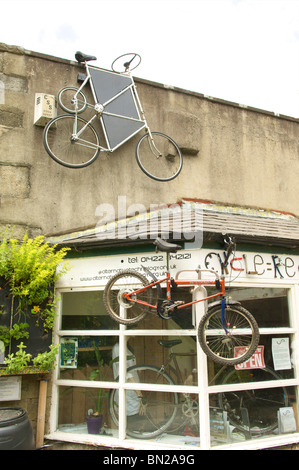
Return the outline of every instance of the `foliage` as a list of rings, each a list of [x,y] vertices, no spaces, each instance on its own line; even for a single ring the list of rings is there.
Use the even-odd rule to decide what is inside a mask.
[[[106,380],[109,369],[113,363],[119,360],[119,358],[114,359],[110,361],[108,365],[110,367],[105,367],[105,361],[101,354],[100,349],[94,344],[95,352],[97,363],[97,368],[92,370],[90,374],[90,380],[96,381],[94,380],[102,381]],[[94,399],[94,409],[90,415],[93,416],[97,416],[102,413],[104,400],[108,398],[109,393],[108,390],[103,389],[99,387],[96,391],[96,395],[92,392],[86,392],[87,395]]]
[[[47,302],[42,307],[38,306],[34,306],[31,310],[31,314],[36,317],[36,324],[39,325],[39,320],[42,320],[43,324],[44,331],[47,332],[53,328],[56,315],[56,309],[57,299],[53,296],[50,295]]]
[[[6,326],[4,326],[0,325],[0,338],[3,342],[5,346],[5,347],[9,346],[11,339],[15,339],[18,340],[22,338],[29,338],[29,332],[24,330],[29,327],[28,323],[21,323],[19,324],[14,324],[12,328],[10,329]]]
[[[7,371],[11,374],[16,374],[22,372],[27,366],[28,368],[28,364],[30,361],[32,356],[24,351],[26,348],[22,341],[18,346],[19,350],[17,351],[15,355],[14,354],[14,353],[8,355],[5,359],[5,364],[7,367]]]
[[[10,286],[12,295],[19,298],[27,305],[40,305],[49,295],[49,287],[65,272],[66,266],[58,273],[55,272],[58,265],[64,258],[68,249],[64,248],[57,250],[55,246],[51,246],[45,242],[43,236],[39,236],[34,239],[29,239],[26,234],[21,242],[15,239],[8,239],[4,236],[0,244],[0,275],[10,282]]]
[[[38,327],[41,323],[45,333],[53,328],[56,311],[56,304],[57,300],[54,293],[54,284],[68,269],[67,263],[62,264],[69,248],[57,249],[56,245],[50,246],[41,235],[31,240],[26,234],[21,241],[10,237],[8,231],[0,233],[0,277],[4,278],[9,286],[12,297],[18,301],[19,319],[10,330],[7,326],[0,326],[0,337],[5,346],[9,346],[12,339],[19,340],[23,338],[29,339],[29,333],[25,330],[30,326],[26,323],[20,323],[21,314],[34,316]],[[22,342],[17,346],[19,350],[14,354],[8,354],[5,360],[9,374],[20,373],[31,362],[42,371],[48,371],[53,369],[55,365],[55,357],[58,350],[58,346],[51,345],[49,351],[41,354],[34,358],[24,351],[26,347]],[[1,305],[0,315],[4,309]]]
[[[50,347],[50,351],[38,354],[34,359],[33,357],[33,364],[34,366],[39,368],[42,372],[50,372],[55,368],[56,362],[56,357],[58,352],[59,346],[60,345],[53,345],[53,343]]]
[[[30,361],[32,360],[34,366],[39,368],[40,372],[49,372],[53,370],[56,364],[56,357],[58,350],[58,345],[50,345],[50,351],[38,354],[39,355],[32,359],[32,355],[25,352],[26,347],[22,342],[17,346],[20,349],[15,354],[13,353],[8,355],[5,359],[5,364],[7,367],[7,371],[11,374],[17,374],[22,372],[26,367],[30,366]]]

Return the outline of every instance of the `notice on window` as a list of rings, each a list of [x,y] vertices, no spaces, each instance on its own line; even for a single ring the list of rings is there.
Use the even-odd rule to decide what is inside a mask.
[[[278,425],[279,433],[287,433],[296,431],[296,422],[293,408],[291,407],[282,407],[284,408],[279,408],[277,415],[278,415]]]
[[[63,338],[61,344],[61,359],[60,364],[61,368],[77,368],[78,348],[78,339],[76,338]]]
[[[264,353],[264,346],[258,346],[255,352],[250,358],[250,359],[242,363],[235,365],[235,370],[254,369],[265,368]],[[234,357],[238,357],[246,352],[246,348],[242,346],[243,347],[235,347],[234,350]]]
[[[275,371],[276,370],[282,370],[291,369],[291,362],[289,344],[289,338],[272,338],[272,354],[274,366]]]

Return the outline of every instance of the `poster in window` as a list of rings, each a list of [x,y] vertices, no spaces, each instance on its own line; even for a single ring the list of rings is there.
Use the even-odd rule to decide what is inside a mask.
[[[265,368],[264,353],[264,346],[258,346],[254,354],[246,361],[242,363],[235,365],[235,369],[237,370],[252,369],[256,369]],[[244,354],[246,348],[242,346],[239,346],[234,348],[234,357],[238,357],[240,355]]]
[[[272,338],[272,354],[274,366],[275,371],[276,370],[282,370],[291,369],[291,362],[289,344],[289,339],[290,338],[287,337],[283,338]]]
[[[78,348],[78,338],[63,338],[61,344],[61,362],[60,364],[61,368],[77,368]]]

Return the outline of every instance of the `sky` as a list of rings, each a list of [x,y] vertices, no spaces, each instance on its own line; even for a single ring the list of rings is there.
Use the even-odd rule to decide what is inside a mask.
[[[142,58],[141,64],[133,71],[134,76],[233,102],[293,117],[299,118],[299,0],[79,0],[0,0],[1,16],[0,42],[20,46],[26,49],[72,60],[77,49],[96,56],[97,60],[94,65],[108,69],[115,58],[127,52],[138,52]]]

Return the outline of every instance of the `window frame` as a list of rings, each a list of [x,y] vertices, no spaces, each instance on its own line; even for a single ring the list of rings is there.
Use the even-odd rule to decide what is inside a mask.
[[[258,449],[279,446],[299,442],[299,432],[288,434],[248,440],[238,443],[229,443],[215,446],[211,446],[209,415],[209,401],[210,395],[231,390],[239,390],[278,387],[279,385],[296,387],[296,403],[298,408],[299,394],[299,381],[298,360],[299,348],[296,348],[296,361],[294,365],[294,378],[277,381],[271,381],[241,384],[208,385],[207,357],[201,349],[197,340],[197,367],[201,372],[198,376],[198,386],[177,385],[171,386],[171,391],[185,393],[195,393],[199,395],[200,442],[200,447],[196,448],[186,445],[170,445],[142,440],[138,441],[125,436],[125,390],[149,390],[154,389],[154,385],[127,383],[125,379],[126,338],[134,336],[196,336],[196,328],[185,330],[141,329],[127,330],[125,325],[119,325],[119,330],[60,330],[61,313],[57,317],[54,332],[54,344],[58,343],[61,337],[68,336],[119,336],[120,361],[119,366],[119,382],[111,382],[89,381],[58,379],[58,366],[52,374],[52,403],[50,415],[50,431],[47,437],[56,440],[106,446],[141,449],[166,448],[179,450],[234,449]],[[58,412],[58,386],[71,386],[77,387],[104,388],[108,389],[115,388],[119,390],[119,401],[122,412],[119,417],[119,434],[118,438],[88,435],[78,435],[57,430]],[[247,278],[233,281],[230,287],[271,288],[284,288],[288,290],[288,303],[290,323],[290,327],[268,328],[260,328],[260,334],[288,334],[293,335],[295,343],[299,345],[299,280],[281,279],[251,279]],[[58,296],[64,292],[76,292],[102,290],[102,286],[70,288],[63,287],[56,290]],[[160,386],[159,391],[169,390],[169,386]],[[61,312],[61,300],[57,304],[58,312]]]

